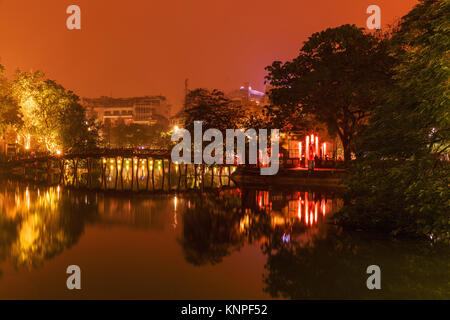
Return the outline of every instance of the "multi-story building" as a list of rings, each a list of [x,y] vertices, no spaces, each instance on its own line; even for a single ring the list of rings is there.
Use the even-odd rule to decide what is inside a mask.
[[[260,113],[263,107],[266,102],[266,97],[265,93],[252,89],[249,83],[245,83],[245,84],[238,89],[239,90],[234,90],[225,95],[239,105],[245,110],[247,114],[256,114]]]
[[[166,98],[162,96],[150,96],[126,98],[103,97],[97,98],[82,98],[82,104],[86,109],[87,118],[95,118],[104,123],[116,124],[122,121],[127,124],[134,123],[151,125],[157,123],[153,116],[157,115],[162,116],[167,119],[170,117],[171,107]]]

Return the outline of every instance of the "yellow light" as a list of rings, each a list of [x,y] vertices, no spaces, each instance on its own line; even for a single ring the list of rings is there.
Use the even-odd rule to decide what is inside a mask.
[[[61,155],[61,151],[59,150],[56,151],[57,155]]]
[[[179,129],[179,128],[176,124],[174,127],[174,131],[178,131]]]

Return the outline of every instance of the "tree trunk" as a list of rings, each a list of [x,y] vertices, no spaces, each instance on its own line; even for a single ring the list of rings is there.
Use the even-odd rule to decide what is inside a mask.
[[[351,154],[350,143],[348,142],[344,143],[343,142],[344,152],[344,161],[347,162],[351,161]]]
[[[344,151],[344,161],[346,162],[351,161],[351,147],[350,149],[351,143],[351,135],[347,134],[347,132],[344,128],[343,132],[339,131],[339,137],[342,143],[342,144]]]

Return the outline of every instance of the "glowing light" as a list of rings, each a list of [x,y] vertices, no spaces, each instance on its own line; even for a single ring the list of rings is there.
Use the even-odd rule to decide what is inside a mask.
[[[317,224],[318,214],[318,202],[316,202],[315,205],[315,213],[314,215],[315,221]]]
[[[299,157],[301,160],[302,154],[302,142],[299,142]]]
[[[57,150],[56,153],[57,155],[61,155],[62,152],[59,150]]]
[[[309,160],[309,147],[310,139],[308,135],[306,138],[306,142],[305,157],[306,160]]]

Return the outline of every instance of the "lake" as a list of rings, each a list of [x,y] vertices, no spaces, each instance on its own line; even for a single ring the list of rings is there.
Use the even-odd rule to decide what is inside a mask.
[[[395,240],[385,236],[356,231],[348,232],[334,225],[332,215],[343,206],[338,193],[327,190],[282,190],[238,188],[232,184],[222,188],[161,194],[82,190],[61,186],[48,187],[2,179],[0,183],[0,299],[305,299],[405,299],[450,299],[450,251],[448,247],[436,247],[427,242],[415,240]],[[66,286],[66,270],[69,265],[77,265],[81,268],[82,290],[68,290]],[[368,290],[366,268],[371,265],[378,265],[381,269],[381,290]]]

